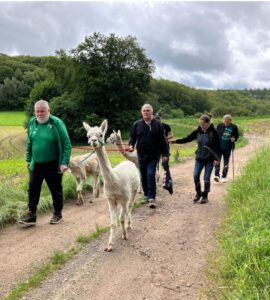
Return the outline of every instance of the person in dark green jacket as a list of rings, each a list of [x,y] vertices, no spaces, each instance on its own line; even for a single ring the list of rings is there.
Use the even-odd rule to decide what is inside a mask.
[[[36,215],[37,207],[39,202],[41,189],[44,178],[51,193],[53,201],[54,213],[52,218],[50,221],[51,224],[58,224],[62,220],[63,198],[62,178],[63,174],[68,168],[71,151],[71,144],[64,122],[55,116],[50,115],[50,108],[48,102],[44,100],[40,100],[35,103],[35,116],[29,121],[26,148],[26,161],[30,176],[29,183],[29,195],[28,204],[29,212],[18,222],[27,225],[35,225],[36,221]]]

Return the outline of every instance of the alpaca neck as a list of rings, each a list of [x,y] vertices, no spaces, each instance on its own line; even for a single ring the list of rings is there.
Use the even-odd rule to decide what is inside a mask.
[[[121,151],[122,155],[128,158],[129,156],[127,152],[125,151],[122,139],[120,138],[119,142],[117,143],[116,144],[119,150]]]
[[[96,153],[98,158],[101,171],[103,177],[105,182],[112,182],[114,178],[114,173],[110,162],[108,158],[107,153],[104,147],[101,147],[96,149]]]

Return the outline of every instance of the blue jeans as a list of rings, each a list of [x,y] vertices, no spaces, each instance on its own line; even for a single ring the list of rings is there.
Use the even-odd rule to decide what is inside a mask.
[[[223,166],[222,177],[225,178],[227,177],[229,167],[229,163],[231,152],[231,150],[227,151],[221,151],[221,155],[220,159],[223,155],[223,164],[224,162]],[[220,164],[218,164],[215,168],[215,176],[221,177],[220,176]]]
[[[195,189],[197,193],[201,193],[201,189],[200,176],[203,169],[204,168],[205,168],[204,179],[204,192],[206,193],[210,192],[210,179],[213,168],[213,161],[208,162],[195,160],[194,175],[194,177]]]
[[[143,160],[139,160],[139,166],[141,178],[142,186],[144,192],[144,196],[148,199],[155,199],[156,195],[156,181],[155,176],[158,160],[147,161]]]

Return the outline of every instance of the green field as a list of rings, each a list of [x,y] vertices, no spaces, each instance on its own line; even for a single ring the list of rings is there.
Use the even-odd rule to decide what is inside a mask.
[[[26,117],[25,112],[0,112],[0,126],[24,126],[24,121],[25,123]]]

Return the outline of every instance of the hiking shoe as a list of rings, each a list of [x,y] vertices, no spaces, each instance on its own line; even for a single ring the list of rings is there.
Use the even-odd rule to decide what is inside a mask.
[[[202,196],[200,202],[200,204],[204,204],[208,202],[208,193],[204,192],[203,191]]]
[[[141,200],[141,204],[147,204],[148,202],[148,197],[147,196],[143,196],[145,197]]]
[[[36,223],[36,214],[31,212],[30,210],[29,212],[27,212],[25,216],[20,220],[19,221],[20,224],[27,225],[35,225]]]
[[[226,183],[227,182],[227,178],[223,177],[221,179],[222,183]]]
[[[149,208],[153,208],[152,209],[156,208],[156,206],[155,199],[149,199],[148,201],[149,205],[148,203]]]
[[[55,213],[54,214],[51,220],[50,219],[50,224],[59,224],[62,220],[62,213],[57,213],[59,214]]]
[[[215,176],[214,179],[215,182],[219,182],[220,180],[221,179],[217,176]]]
[[[194,198],[193,201],[195,203],[199,201],[201,197],[201,193],[197,193]]]

